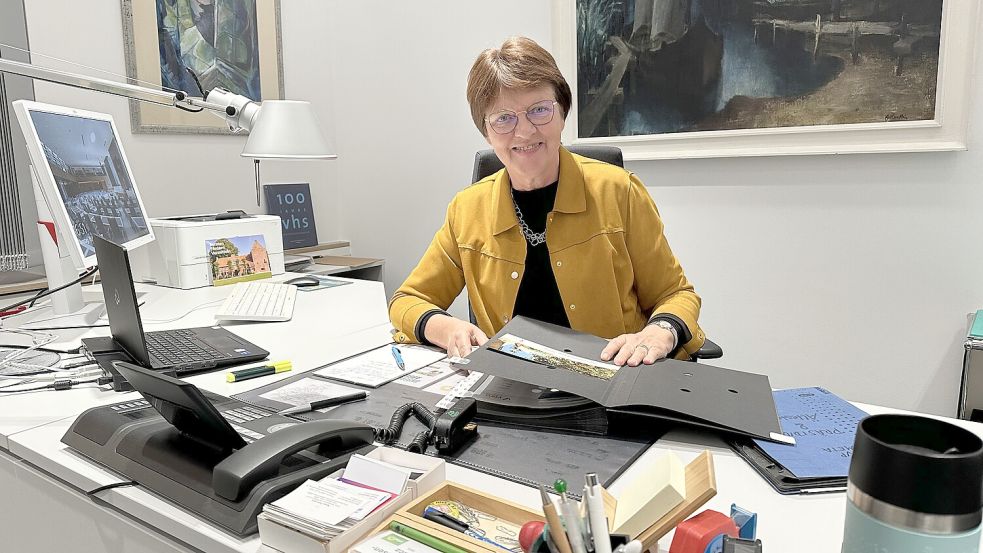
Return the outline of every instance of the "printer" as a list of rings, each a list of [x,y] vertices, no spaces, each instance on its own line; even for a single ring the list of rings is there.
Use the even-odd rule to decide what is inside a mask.
[[[248,215],[242,212],[229,212],[217,214],[158,218],[148,218],[157,240],[131,252],[131,258],[134,280],[138,282],[149,282],[163,286],[185,289],[209,286],[211,282],[209,258],[206,249],[206,242],[224,238],[263,236],[271,272],[275,275],[284,273],[284,255],[280,217],[269,215]]]

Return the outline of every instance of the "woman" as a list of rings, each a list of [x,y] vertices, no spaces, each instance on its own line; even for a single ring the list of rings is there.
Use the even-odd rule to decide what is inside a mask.
[[[449,205],[445,221],[419,263],[392,298],[389,307],[397,341],[429,343],[445,349],[452,356],[464,356],[503,327],[514,316],[523,315],[611,339],[600,358],[621,365],[650,364],[668,355],[686,359],[701,346],[705,338],[697,323],[701,303],[666,242],[657,208],[638,178],[624,169],[575,155],[560,146],[560,135],[572,101],[570,89],[551,55],[531,39],[508,38],[501,48],[482,51],[468,76],[467,96],[474,122],[506,168],[459,192]],[[477,326],[449,315],[445,310],[466,285]]]

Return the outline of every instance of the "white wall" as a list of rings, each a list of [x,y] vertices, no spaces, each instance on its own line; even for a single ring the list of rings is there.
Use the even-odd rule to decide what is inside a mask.
[[[975,236],[983,202],[983,160],[979,156],[981,111],[973,109],[969,153],[663,161],[628,164],[647,183],[665,219],[671,243],[704,300],[703,326],[725,348],[724,366],[768,374],[775,387],[821,385],[854,400],[944,414],[954,414],[967,312],[983,306],[983,248]],[[513,0],[494,2],[416,2],[283,0],[283,37],[287,96],[313,101],[327,127],[334,130],[340,156],[337,162],[265,165],[264,180],[308,180],[316,191],[319,237],[350,239],[355,255],[385,257],[387,290],[391,293],[414,266],[442,220],[449,199],[469,181],[474,151],[486,145],[471,122],[464,94],[467,73],[478,52],[518,33],[550,45],[550,3]],[[38,85],[38,99],[114,113],[149,208],[156,215],[252,206],[251,162],[238,158],[243,138],[129,135],[125,101],[50,85]],[[124,67],[119,2],[27,2],[32,49],[122,73]],[[983,97],[977,61],[974,100]]]

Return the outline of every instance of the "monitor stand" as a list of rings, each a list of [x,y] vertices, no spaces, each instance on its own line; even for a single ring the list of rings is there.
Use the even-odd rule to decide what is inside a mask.
[[[81,284],[78,283],[43,298],[48,304],[20,317],[19,327],[28,330],[38,330],[102,326],[108,325],[108,321],[100,324],[100,319],[105,313],[105,305],[102,301],[84,302]],[[52,222],[38,222],[38,229],[48,288],[53,289],[78,279],[79,272],[68,253],[60,253],[56,239],[57,233]]]

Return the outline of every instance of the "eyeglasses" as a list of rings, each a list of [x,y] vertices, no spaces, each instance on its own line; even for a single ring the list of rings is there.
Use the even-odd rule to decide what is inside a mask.
[[[509,110],[503,110],[487,115],[483,120],[498,134],[507,134],[513,132],[517,125],[519,118],[519,114],[524,114],[529,122],[534,125],[539,126],[547,124],[551,122],[553,118],[557,101],[544,100],[536,103],[528,107],[525,111],[517,112]]]

